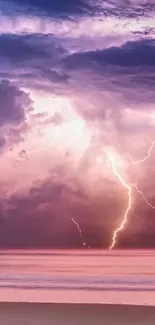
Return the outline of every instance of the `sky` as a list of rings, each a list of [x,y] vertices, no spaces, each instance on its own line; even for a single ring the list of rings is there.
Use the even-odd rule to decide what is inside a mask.
[[[155,169],[154,165],[155,153],[155,106],[155,29],[154,25],[155,7],[155,0],[100,0],[96,1],[82,0],[0,0],[0,172],[0,247],[59,247],[78,248],[83,246],[95,248],[108,248],[116,238],[115,248],[142,248],[155,247],[155,191]],[[114,231],[123,226],[116,234]]]

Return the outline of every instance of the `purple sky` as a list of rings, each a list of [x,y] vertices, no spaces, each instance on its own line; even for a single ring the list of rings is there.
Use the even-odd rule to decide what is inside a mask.
[[[112,0],[102,1],[76,0],[72,1],[66,0],[7,0],[0,0],[0,158],[0,247],[81,247],[81,239],[72,217],[79,223],[85,242],[91,247],[108,247],[111,243],[113,232],[122,222],[128,203],[127,188],[122,184],[112,169],[109,157],[114,157],[117,170],[125,182],[132,187],[132,205],[124,231],[120,232],[117,241],[117,247],[155,247],[155,211],[147,203],[155,206],[155,185],[154,148],[148,152],[155,138],[155,52],[154,25],[155,5],[153,0]],[[146,200],[136,190],[133,184],[145,195]],[[149,156],[149,152],[152,156],[142,163],[143,156]]]

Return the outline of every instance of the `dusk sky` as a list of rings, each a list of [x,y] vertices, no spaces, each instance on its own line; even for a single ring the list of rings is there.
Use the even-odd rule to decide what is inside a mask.
[[[113,233],[121,224],[126,211],[128,220],[124,225],[124,229],[118,233],[116,247],[121,248],[155,247],[155,74],[155,0],[10,0],[0,0],[0,210],[0,247],[59,247],[78,248],[83,246],[76,222],[78,223],[87,246],[107,248],[111,245]],[[131,209],[125,210],[131,202]]]

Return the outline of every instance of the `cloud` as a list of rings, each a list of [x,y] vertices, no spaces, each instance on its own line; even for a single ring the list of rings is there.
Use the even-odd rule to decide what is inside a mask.
[[[126,93],[126,97],[132,99],[131,93],[135,88],[144,89],[144,92],[138,92],[142,102],[146,100],[145,89],[149,90],[148,93],[148,100],[153,101],[154,71],[155,60],[154,59],[154,39],[143,39],[127,42],[120,46],[111,47],[98,50],[88,51],[84,50],[70,54],[68,49],[61,45],[61,40],[51,35],[32,34],[34,35],[0,35],[0,44],[2,48],[0,55],[1,60],[0,69],[0,77],[10,79],[22,84],[23,87],[30,88],[44,88],[51,91],[53,87],[53,93],[70,93],[76,86],[76,92],[80,86],[90,88],[96,86],[108,90]],[[82,80],[79,79],[83,76]]]
[[[141,131],[150,128],[150,123],[141,122],[141,118],[139,116],[139,124],[132,126],[127,117],[126,109],[130,109],[132,115],[134,116],[134,110],[138,111],[140,106],[142,107],[149,103],[151,106],[154,101],[154,67],[155,63],[154,56],[154,41],[151,39],[144,39],[125,43],[121,46],[110,47],[102,50],[86,51],[69,54],[57,41],[52,35],[45,36],[43,35],[29,35],[15,36],[10,36],[2,37],[2,43],[6,41],[6,51],[3,55],[4,61],[8,56],[8,60],[11,61],[11,54],[8,49],[10,40],[12,45],[12,40],[19,42],[21,50],[22,64],[17,61],[18,71],[18,82],[28,83],[34,87],[41,86],[39,87],[55,94],[64,94],[73,97],[73,101],[74,107],[83,118],[87,121],[98,121],[97,128],[103,129],[107,139],[108,129],[114,135],[117,130],[128,133],[134,132],[137,130]],[[37,123],[46,124],[51,123],[58,124],[62,123],[61,117],[57,115],[48,119],[48,117]],[[28,68],[31,72],[20,73],[23,69],[23,67]],[[58,70],[53,78],[53,68]],[[41,48],[36,55],[35,48]],[[41,51],[44,45],[44,53]],[[115,111],[111,108],[115,105]],[[27,58],[25,53],[28,53]]]
[[[92,51],[75,53],[68,56],[63,60],[64,65],[69,76],[75,80],[77,78],[80,85],[80,76],[82,76],[81,81],[81,85],[86,93],[89,88],[94,92],[95,88],[99,94],[106,91],[110,93],[113,92],[113,97],[117,99],[118,97],[118,106],[122,95],[124,98],[124,104],[132,104],[132,102],[137,104],[148,103],[154,103],[154,89],[155,67],[155,42],[151,39],[144,39],[138,41],[126,43],[120,47],[111,47],[107,49]]]
[[[0,233],[0,246],[13,247],[82,247],[80,237],[76,227],[72,222],[72,217],[79,223],[85,240],[90,247],[108,247],[111,239],[113,229],[117,226],[126,207],[126,194],[119,184],[115,185],[114,181],[101,179],[103,188],[99,191],[95,186],[93,196],[90,192],[89,189],[85,187],[83,182],[80,182],[77,173],[67,179],[65,176],[67,172],[67,164],[65,168],[62,162],[55,169],[51,170],[50,174],[46,179],[34,181],[29,191],[15,193],[6,200],[1,202],[0,218],[1,222]],[[154,245],[155,243],[152,229],[154,222],[153,212],[150,211],[149,218],[145,207],[145,203],[142,202],[138,207],[133,206],[133,208],[128,226],[120,235],[118,241],[118,246],[130,247],[138,245],[142,247]],[[84,174],[88,183],[87,173]],[[136,218],[134,214],[135,210],[138,217]],[[89,185],[92,185],[89,179]],[[153,204],[154,198],[151,199]],[[144,233],[145,235],[145,243],[144,240]]]
[[[31,60],[31,65],[35,67],[39,64],[40,61],[46,63],[46,68],[48,67],[49,61],[54,65],[58,60],[63,55],[65,51],[61,46],[56,40],[56,39],[53,35],[31,34],[20,35],[12,34],[2,34],[0,37],[0,45],[2,49],[0,54],[2,59],[8,60],[11,63],[15,64],[20,67],[22,65],[23,66],[29,65]]]
[[[42,113],[32,114],[31,117],[31,122],[32,120],[35,124],[40,125],[47,125],[49,124],[54,125],[58,126],[56,125],[61,125],[63,123],[64,119],[61,113],[60,112],[56,112],[51,116],[50,117],[48,113]]]
[[[109,14],[118,16],[122,17],[132,17],[130,18],[137,17],[141,17],[149,15],[155,10],[155,6],[154,1],[150,0],[144,0],[143,2],[139,0],[108,0],[104,2],[103,6],[104,10],[105,8]]]
[[[30,95],[26,93],[10,83],[10,82],[6,80],[2,80],[0,83],[0,125],[13,124],[19,124],[25,120],[25,114],[32,109],[32,101],[29,96]]]
[[[45,35],[38,34],[34,35],[0,35],[0,45],[2,49],[0,53],[0,57],[1,61],[0,66],[0,78],[7,78],[11,80],[19,82],[23,86],[34,85],[35,88],[35,83],[40,82],[41,85],[48,83],[49,84],[56,83],[68,83],[68,78],[67,74],[63,72],[59,63],[59,62],[66,52],[62,47],[56,40],[52,35]]]
[[[113,198],[113,202],[111,201],[103,200],[103,197],[93,198],[88,196],[79,181],[73,178],[71,183],[61,178],[57,168],[57,172],[47,178],[43,181],[39,180],[34,183],[28,193],[17,193],[11,196],[2,206],[0,236],[0,246],[13,246],[19,247],[28,246],[39,247],[77,247],[81,246],[81,240],[75,226],[72,222],[71,217],[73,217],[79,222],[86,240],[89,245],[100,247],[102,246],[107,247],[110,234],[110,229],[113,218],[113,214],[110,209],[117,201],[117,207],[119,212],[117,199]],[[100,209],[105,210],[109,218],[105,218]]]
[[[0,1],[2,2],[1,8],[6,14],[15,15],[18,13],[22,14],[23,13],[25,14],[26,12],[30,15],[51,16],[55,18],[68,19],[78,16],[93,15],[100,12],[101,8],[100,5],[96,4],[94,5],[93,1],[89,0],[72,0],[74,1],[64,0],[65,1],[57,0],[59,1],[53,0],[54,1],[50,2],[47,0],[34,0],[32,4],[32,0],[9,0],[9,1],[6,5],[4,1]]]
[[[63,123],[63,119],[64,120],[62,115],[58,112],[55,112],[53,116],[44,120],[44,123],[47,124],[61,125]]]
[[[90,67],[90,69],[94,67],[99,67],[99,69],[103,68],[103,69],[117,66],[121,68],[121,67],[126,68],[135,68],[148,66],[155,67],[155,58],[154,54],[155,48],[155,41],[151,39],[143,40],[136,41],[126,43],[120,47],[111,47],[107,49],[78,53],[73,54],[65,59],[64,60],[66,66],[70,69],[86,68]],[[104,70],[101,71],[104,72]],[[121,69],[120,72],[121,74]]]
[[[5,141],[4,137],[1,136],[0,139],[0,152],[1,150],[5,145]]]
[[[62,1],[60,0],[54,0],[50,2],[47,0],[34,0],[33,2],[30,0],[8,0],[7,3],[3,0],[1,0],[1,10],[5,13],[11,15],[23,14],[34,15],[45,16],[63,19],[69,19],[84,16],[112,16],[114,15],[120,17],[142,17],[151,13],[155,10],[154,1],[149,0],[145,0],[142,2],[138,0],[132,1],[134,0],[117,0],[97,1],[95,3],[91,0],[75,0],[71,1],[67,0]]]
[[[108,247],[113,231],[120,221],[126,208],[127,199],[126,192],[113,173],[107,161],[107,153],[112,151],[124,164],[119,168],[126,181],[135,181],[144,192],[150,202],[154,202],[153,186],[154,174],[153,169],[149,169],[149,164],[153,167],[154,151],[152,151],[152,158],[140,166],[131,166],[127,155],[131,153],[134,159],[141,159],[146,153],[154,136],[155,116],[154,101],[155,57],[154,22],[155,4],[150,0],[109,0],[105,1],[79,0],[50,0],[0,0],[1,13],[0,42],[0,167],[1,173],[0,196],[2,198],[0,206],[0,246],[67,247],[76,247],[82,245],[75,225],[71,221],[72,216],[79,223],[86,241],[91,246]],[[138,234],[137,245],[143,245],[144,230],[146,230],[145,245],[154,245],[150,224],[154,222],[153,216],[141,201],[137,208],[133,207],[130,217],[131,222],[119,238],[120,245],[135,245],[135,234]],[[140,197],[134,193],[135,203]],[[138,217],[133,217],[136,210]],[[147,240],[150,233],[152,240]]]
[[[0,124],[1,128],[0,132],[1,140],[1,146],[4,146],[7,142],[10,146],[12,143],[20,141],[22,138],[22,133],[27,129],[26,122],[26,114],[32,110],[32,101],[29,94],[18,88],[10,82],[7,80],[1,80],[0,85]]]

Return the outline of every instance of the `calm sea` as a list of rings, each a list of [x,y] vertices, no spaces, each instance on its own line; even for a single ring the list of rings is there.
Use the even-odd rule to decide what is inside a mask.
[[[53,302],[76,302],[111,303],[144,304],[155,305],[155,251],[111,251],[113,252],[98,250],[45,250],[29,251],[23,250],[21,251],[0,251],[0,301],[6,301]]]

